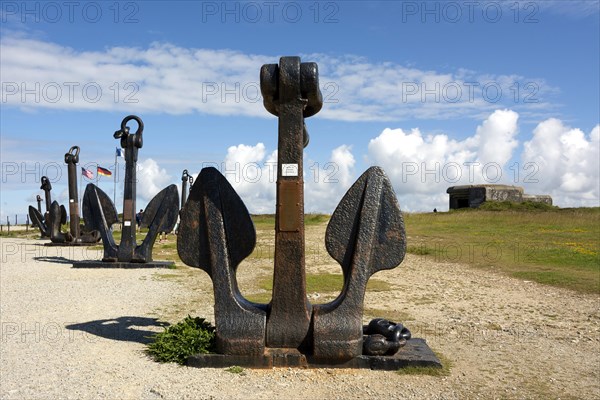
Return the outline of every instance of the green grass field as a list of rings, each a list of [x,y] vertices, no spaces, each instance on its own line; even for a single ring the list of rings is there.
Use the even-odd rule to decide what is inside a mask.
[[[404,213],[409,253],[431,258],[436,261],[467,264],[522,279],[570,289],[585,293],[600,293],[600,208],[586,208],[564,209],[524,205],[519,207],[509,203],[490,204],[483,209],[430,213]],[[170,234],[167,243],[156,243],[154,249],[154,259],[173,260],[180,266],[184,265],[177,255],[175,235]],[[257,230],[257,238],[266,238],[274,232],[275,215],[254,215],[253,219]],[[325,282],[334,289],[341,288],[341,274],[325,281],[323,276],[308,277],[307,281],[318,290],[326,290],[318,285]],[[329,216],[320,214],[309,214],[305,216],[305,226],[325,229]],[[30,228],[29,232],[2,232],[2,236],[39,238],[38,231]],[[252,256],[257,259],[270,257],[270,254],[258,254],[258,248]],[[140,232],[137,237],[139,243],[146,233]],[[116,231],[114,235],[118,243],[120,232]],[[264,281],[261,286],[269,286]],[[67,230],[69,226],[64,226],[63,231]]]
[[[502,211],[478,210],[460,210],[444,213],[404,214],[408,241],[408,253],[433,257],[436,261],[462,263],[507,274],[517,278],[572,289],[580,292],[600,293],[600,208],[554,209],[538,210],[495,207]]]

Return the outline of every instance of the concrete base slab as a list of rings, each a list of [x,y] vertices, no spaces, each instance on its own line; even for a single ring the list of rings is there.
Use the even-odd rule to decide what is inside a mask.
[[[213,354],[199,354],[188,357],[187,366],[201,368],[225,368],[233,365],[248,368],[267,369],[277,367],[322,368],[340,368],[386,370],[396,370],[407,367],[427,367],[442,368],[441,362],[429,347],[424,339],[413,338],[393,356],[370,356],[362,355],[346,361],[337,363],[329,361],[315,360],[310,357],[294,351],[287,353],[272,353],[260,356],[248,356]]]

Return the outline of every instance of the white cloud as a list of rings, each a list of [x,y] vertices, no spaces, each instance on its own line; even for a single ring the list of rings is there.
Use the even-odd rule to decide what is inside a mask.
[[[532,139],[524,143],[522,157],[523,166],[529,165],[529,174],[526,185],[532,191],[543,191],[552,195],[556,204],[567,206],[599,206],[600,161],[600,125],[596,125],[588,135],[579,129],[566,126],[563,122],[555,118],[551,118],[538,124],[534,130]]]
[[[390,179],[404,211],[416,211],[447,210],[448,198],[446,189],[453,185],[491,183],[524,186],[528,194],[551,194],[555,204],[561,206],[598,206],[600,174],[600,124],[587,135],[580,130],[565,126],[562,121],[552,118],[539,123],[532,133],[532,138],[523,144],[520,165],[514,162],[519,143],[517,139],[519,114],[511,110],[496,110],[483,120],[472,135],[462,140],[451,139],[445,134],[424,134],[417,127],[409,131],[387,128],[369,142],[367,161],[382,167]],[[242,199],[251,213],[275,213],[277,151],[268,151],[263,143],[253,145],[241,144],[229,147],[221,165],[215,165],[228,180]],[[362,171],[355,171],[356,162],[351,146],[343,145],[333,149],[328,162],[322,164],[312,161],[306,152],[304,162],[305,212],[332,212],[344,194]],[[142,195],[141,187],[145,187],[146,197],[153,195],[168,183],[169,177],[152,159],[140,163],[146,171],[144,175],[153,185],[141,180],[137,191]],[[515,176],[515,164],[520,174]]]
[[[140,199],[144,202],[148,202],[161,190],[170,184],[172,180],[170,175],[168,175],[166,170],[160,167],[156,161],[150,158],[137,162],[138,169],[136,174],[137,180],[137,184],[136,188],[138,199]]]
[[[477,128],[475,139],[479,143],[478,154],[478,160],[483,164],[495,162],[503,166],[509,161],[514,150],[518,145],[518,142],[515,137],[518,131],[517,126],[518,114],[510,110],[497,110]]]
[[[198,113],[262,117],[271,117],[263,108],[259,82],[259,70],[263,64],[277,62],[278,56],[247,54],[240,51],[186,48],[167,43],[152,43],[147,48],[113,47],[98,51],[80,51],[58,44],[8,33],[1,39],[2,103],[28,111],[40,108],[181,114]],[[518,107],[521,112],[539,116],[553,108],[548,99],[557,91],[541,79],[512,75],[491,75],[463,69],[447,72],[423,70],[389,62],[374,62],[353,55],[339,56],[308,54],[302,60],[318,62],[320,70],[320,83],[325,105],[318,117],[336,120],[355,121],[399,120],[409,118],[446,119],[451,118],[479,118],[502,106]],[[527,103],[520,98],[515,102],[515,84],[522,88],[529,84],[535,88],[534,103]],[[532,93],[522,90],[522,95]]]
[[[505,167],[518,143],[516,139],[518,114],[509,110],[496,110],[478,127],[475,134],[461,141],[450,139],[446,134],[424,135],[417,127],[409,132],[399,129],[386,129],[377,137],[371,140],[368,147],[369,157],[373,164],[383,167],[390,178],[403,208],[409,211],[420,210],[447,209],[448,198],[445,192],[447,187],[461,184],[500,183],[506,179]]]
[[[250,213],[256,214],[265,213],[274,213],[275,203],[275,185],[277,174],[276,166],[277,160],[277,153],[275,150],[267,156],[265,147],[263,143],[258,143],[254,146],[242,144],[229,147],[223,164],[219,171],[225,176],[244,202]]]
[[[332,213],[335,208],[345,193],[353,183],[356,177],[354,171],[355,159],[351,151],[351,146],[346,145],[342,145],[332,150],[329,162],[322,165],[310,162],[305,163],[305,212],[321,212]],[[306,168],[307,164],[311,167]]]
[[[252,145],[240,144],[229,148],[222,164],[214,165],[225,176],[244,202],[250,213],[274,213],[276,200],[277,158],[277,150],[268,153],[263,143]],[[355,162],[350,146],[342,145],[332,150],[329,162],[322,164],[312,161],[306,155],[304,163],[304,172],[305,212],[326,212],[331,213],[345,192],[354,181],[354,173],[353,169]]]
[[[524,143],[521,158],[521,164],[510,163],[519,144],[515,138],[518,131],[518,114],[510,110],[495,110],[477,129],[475,134],[460,141],[449,139],[445,134],[423,135],[418,128],[406,133],[401,129],[386,129],[369,143],[369,157],[372,162],[383,167],[391,179],[403,209],[418,210],[447,209],[448,198],[444,191],[450,186],[465,184],[477,184],[492,183],[524,186],[528,194],[551,194],[556,206],[599,206],[600,158],[599,141],[600,127],[596,126],[587,136],[581,130],[567,127],[560,120],[552,118],[539,123],[534,130],[532,139]]]
[[[520,155],[515,137],[518,131],[519,114],[510,110],[496,110],[479,125],[473,134],[462,140],[451,139],[445,134],[428,135],[417,128],[407,131],[400,129],[385,129],[369,142],[367,161],[383,167],[393,185],[403,211],[417,211],[446,210],[448,201],[447,187],[461,184],[498,183],[524,186],[528,194],[551,194],[556,206],[599,206],[600,160],[600,125],[595,126],[588,135],[579,129],[566,126],[562,121],[552,118],[540,122],[533,131],[530,139],[522,145]],[[228,180],[242,199],[251,213],[275,213],[277,150],[269,151],[262,142],[254,145],[242,144],[229,147],[221,165],[214,164]],[[356,160],[351,146],[342,145],[332,150],[328,162],[318,163],[310,159],[310,154],[306,152],[304,162],[305,212],[332,212],[346,191],[363,171],[355,171]],[[175,180],[153,158],[139,161],[137,193],[141,204],[146,203],[161,190]],[[66,188],[55,187],[59,202],[64,203]],[[515,177],[514,160],[520,157],[519,175]],[[28,202],[35,206],[34,195],[27,192]]]

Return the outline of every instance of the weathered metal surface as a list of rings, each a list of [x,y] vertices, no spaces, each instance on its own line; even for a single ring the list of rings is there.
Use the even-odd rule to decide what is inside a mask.
[[[316,114],[322,108],[322,98],[319,87],[317,63],[301,63],[300,57],[282,57],[279,64],[264,65],[261,70],[261,90],[266,110],[279,117],[278,144],[277,203],[273,292],[267,324],[267,343],[268,347],[299,348],[306,342],[309,332],[312,308],[306,297],[304,240],[303,149],[308,140],[303,118]]]
[[[404,258],[406,247],[405,231],[401,212],[390,182],[379,167],[371,167],[357,180],[342,199],[332,216],[327,228],[325,241],[327,250],[332,257],[341,264],[344,277],[344,286],[341,295],[330,303],[315,306],[313,316],[313,350],[315,358],[336,359],[348,359],[362,354],[362,315],[364,294],[368,280],[375,272],[396,267]]]
[[[183,262],[190,266],[203,269],[213,280],[215,303],[216,336],[217,349],[221,354],[259,355],[263,353],[265,345],[266,312],[264,308],[248,301],[242,296],[238,288],[235,274],[239,263],[253,252],[256,241],[255,228],[246,207],[229,183],[217,169],[205,167],[200,173],[181,212],[181,216],[177,243],[178,253]]]
[[[37,207],[37,209],[41,216],[42,212],[41,209],[41,205],[42,199],[40,195],[36,195]]]
[[[116,131],[113,136],[120,141],[121,148],[125,149],[125,162],[126,160],[124,187],[123,214],[122,234],[121,241],[118,247],[118,260],[129,262],[133,261],[135,249],[137,245],[136,240],[136,221],[135,217],[136,211],[136,181],[138,151],[143,145],[143,132],[144,126],[142,120],[136,116],[128,116],[121,122],[121,129]],[[130,134],[127,123],[133,119],[138,125],[136,133]]]
[[[142,135],[144,127],[142,120],[138,116],[131,115],[124,118],[121,123],[120,129],[115,132],[113,136],[120,141],[121,148],[126,149],[125,156],[126,161],[123,206],[123,220],[122,235],[120,243],[116,244],[112,236],[112,224],[118,221],[117,211],[111,199],[99,188],[92,184],[88,184],[84,193],[83,206],[83,213],[87,229],[95,229],[99,231],[103,241],[104,251],[103,262],[140,263],[147,263],[152,261],[152,249],[157,235],[161,232],[171,232],[177,220],[179,200],[177,185],[170,185],[157,194],[149,203],[144,214],[141,225],[149,228],[148,233],[141,244],[137,246],[136,239],[137,224],[135,219],[136,209],[136,167],[139,149],[143,146],[143,139]],[[130,133],[130,128],[126,125],[131,121],[135,121],[138,127],[135,133]]]
[[[114,240],[112,233],[112,225],[118,221],[118,215],[115,207],[108,195],[95,185],[90,183],[86,187],[83,198],[82,209],[86,229],[91,230],[96,230],[100,233],[104,249],[103,262],[117,261],[117,251],[118,247]]]
[[[67,213],[64,205],[59,205],[57,201],[53,201],[51,205],[47,225],[50,232],[50,237],[53,243],[64,243],[66,239],[65,235],[60,231],[61,225],[66,223],[67,217]]]
[[[37,209],[29,205],[28,213],[33,224],[38,226],[42,237],[50,237],[50,230],[48,227],[48,222],[50,207],[52,202],[51,199],[51,194],[50,192],[52,188],[51,184],[49,180],[46,176],[42,176],[40,189],[44,190],[45,200],[45,212],[46,213],[42,214],[41,207],[41,197],[37,194]]]
[[[80,148],[77,146],[73,146],[65,155],[65,163],[67,164],[68,176],[69,211],[70,221],[70,232],[74,241],[80,240],[80,228],[79,205],[77,182],[77,175],[76,166],[79,161],[79,156]]]
[[[28,212],[26,216],[27,220],[27,229],[26,229],[28,232],[29,227],[36,228],[34,227],[38,226],[35,221],[33,221],[31,217],[30,219],[30,213],[28,209]],[[41,210],[41,202],[42,200],[40,195],[36,195],[37,207],[37,212],[41,215],[42,215]]]
[[[182,173],[182,177],[181,178],[182,182],[181,207],[182,210],[187,200],[188,194],[188,182],[190,186],[189,189],[191,192],[191,186],[193,183],[193,177],[189,174],[187,169],[184,169]]]
[[[41,183],[40,190],[41,188],[44,192],[45,198],[45,203],[46,207],[44,219],[46,219],[48,215],[52,201],[51,198],[51,194],[52,186],[49,179],[45,176],[41,176]]]
[[[429,347],[424,339],[413,338],[393,356],[375,356],[361,355],[351,359],[341,361],[316,359],[309,355],[286,355],[269,353],[259,356],[226,355],[220,354],[199,354],[188,357],[187,366],[203,368],[226,368],[232,366],[238,366],[247,368],[270,369],[274,367],[334,368],[349,368],[393,371],[408,367],[424,367],[443,368],[440,361]]]
[[[152,261],[152,248],[157,237],[160,232],[170,232],[174,227],[177,220],[179,209],[178,204],[179,202],[178,189],[176,185],[172,184],[162,190],[149,202],[144,211],[142,219],[140,223],[140,228],[148,228],[148,232],[140,245],[135,248],[134,257],[133,261],[140,262],[147,262]]]
[[[363,327],[363,331],[365,335],[363,339],[363,355],[393,355],[411,339],[411,334],[409,330],[401,324],[397,323],[381,318],[376,318],[371,321],[368,326]]]
[[[279,64],[264,65],[261,70],[261,87],[265,108],[279,118],[277,192],[275,231],[275,253],[272,302],[267,305],[251,303],[240,294],[235,276],[237,265],[252,252],[256,240],[254,228],[246,207],[225,178],[214,168],[203,168],[182,210],[178,241],[178,253],[184,263],[205,270],[213,280],[218,354],[191,356],[187,363],[192,366],[215,367],[238,365],[260,368],[329,366],[355,368],[394,369],[409,365],[442,366],[423,340],[409,341],[410,333],[403,325],[381,319],[374,320],[366,327],[362,326],[363,303],[368,279],[378,271],[394,268],[403,261],[406,249],[406,239],[402,215],[390,181],[379,167],[369,168],[346,193],[332,216],[326,232],[326,246],[330,255],[342,266],[344,285],[341,294],[331,303],[312,306],[306,296],[304,229],[303,152],[309,140],[304,119],[317,113],[322,105],[317,66],[313,63],[301,63],[299,57],[282,57]]]
[[[44,216],[42,215],[40,211],[32,206],[29,206],[28,211],[29,216],[33,224],[38,227],[40,231],[41,237],[49,237],[49,231],[47,226],[44,220]]]
[[[66,223],[67,217],[67,211],[63,205],[59,206],[56,201],[52,202],[49,212],[48,220],[46,223],[50,233],[51,242],[55,245],[91,245],[97,243],[100,239],[99,231],[83,231],[80,226],[79,205],[77,182],[77,164],[79,160],[80,147],[73,145],[65,155],[64,160],[67,165],[68,175],[69,217],[69,232],[63,234],[60,230],[62,224]]]
[[[277,205],[278,225],[278,230],[282,232],[299,232],[302,226],[302,213],[300,209],[301,204],[297,200],[302,197],[302,186],[301,182],[289,181],[281,181],[278,185],[278,192],[280,195]]]

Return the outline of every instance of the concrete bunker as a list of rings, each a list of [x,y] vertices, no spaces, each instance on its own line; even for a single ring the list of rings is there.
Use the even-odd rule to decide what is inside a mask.
[[[523,188],[518,186],[486,184],[487,185],[467,185],[448,187],[447,192],[449,195],[449,209],[469,208],[476,208],[487,201],[494,201],[498,202],[505,201],[518,202],[518,203],[527,201],[538,202],[552,205],[552,198],[548,195],[535,195],[525,194]]]

